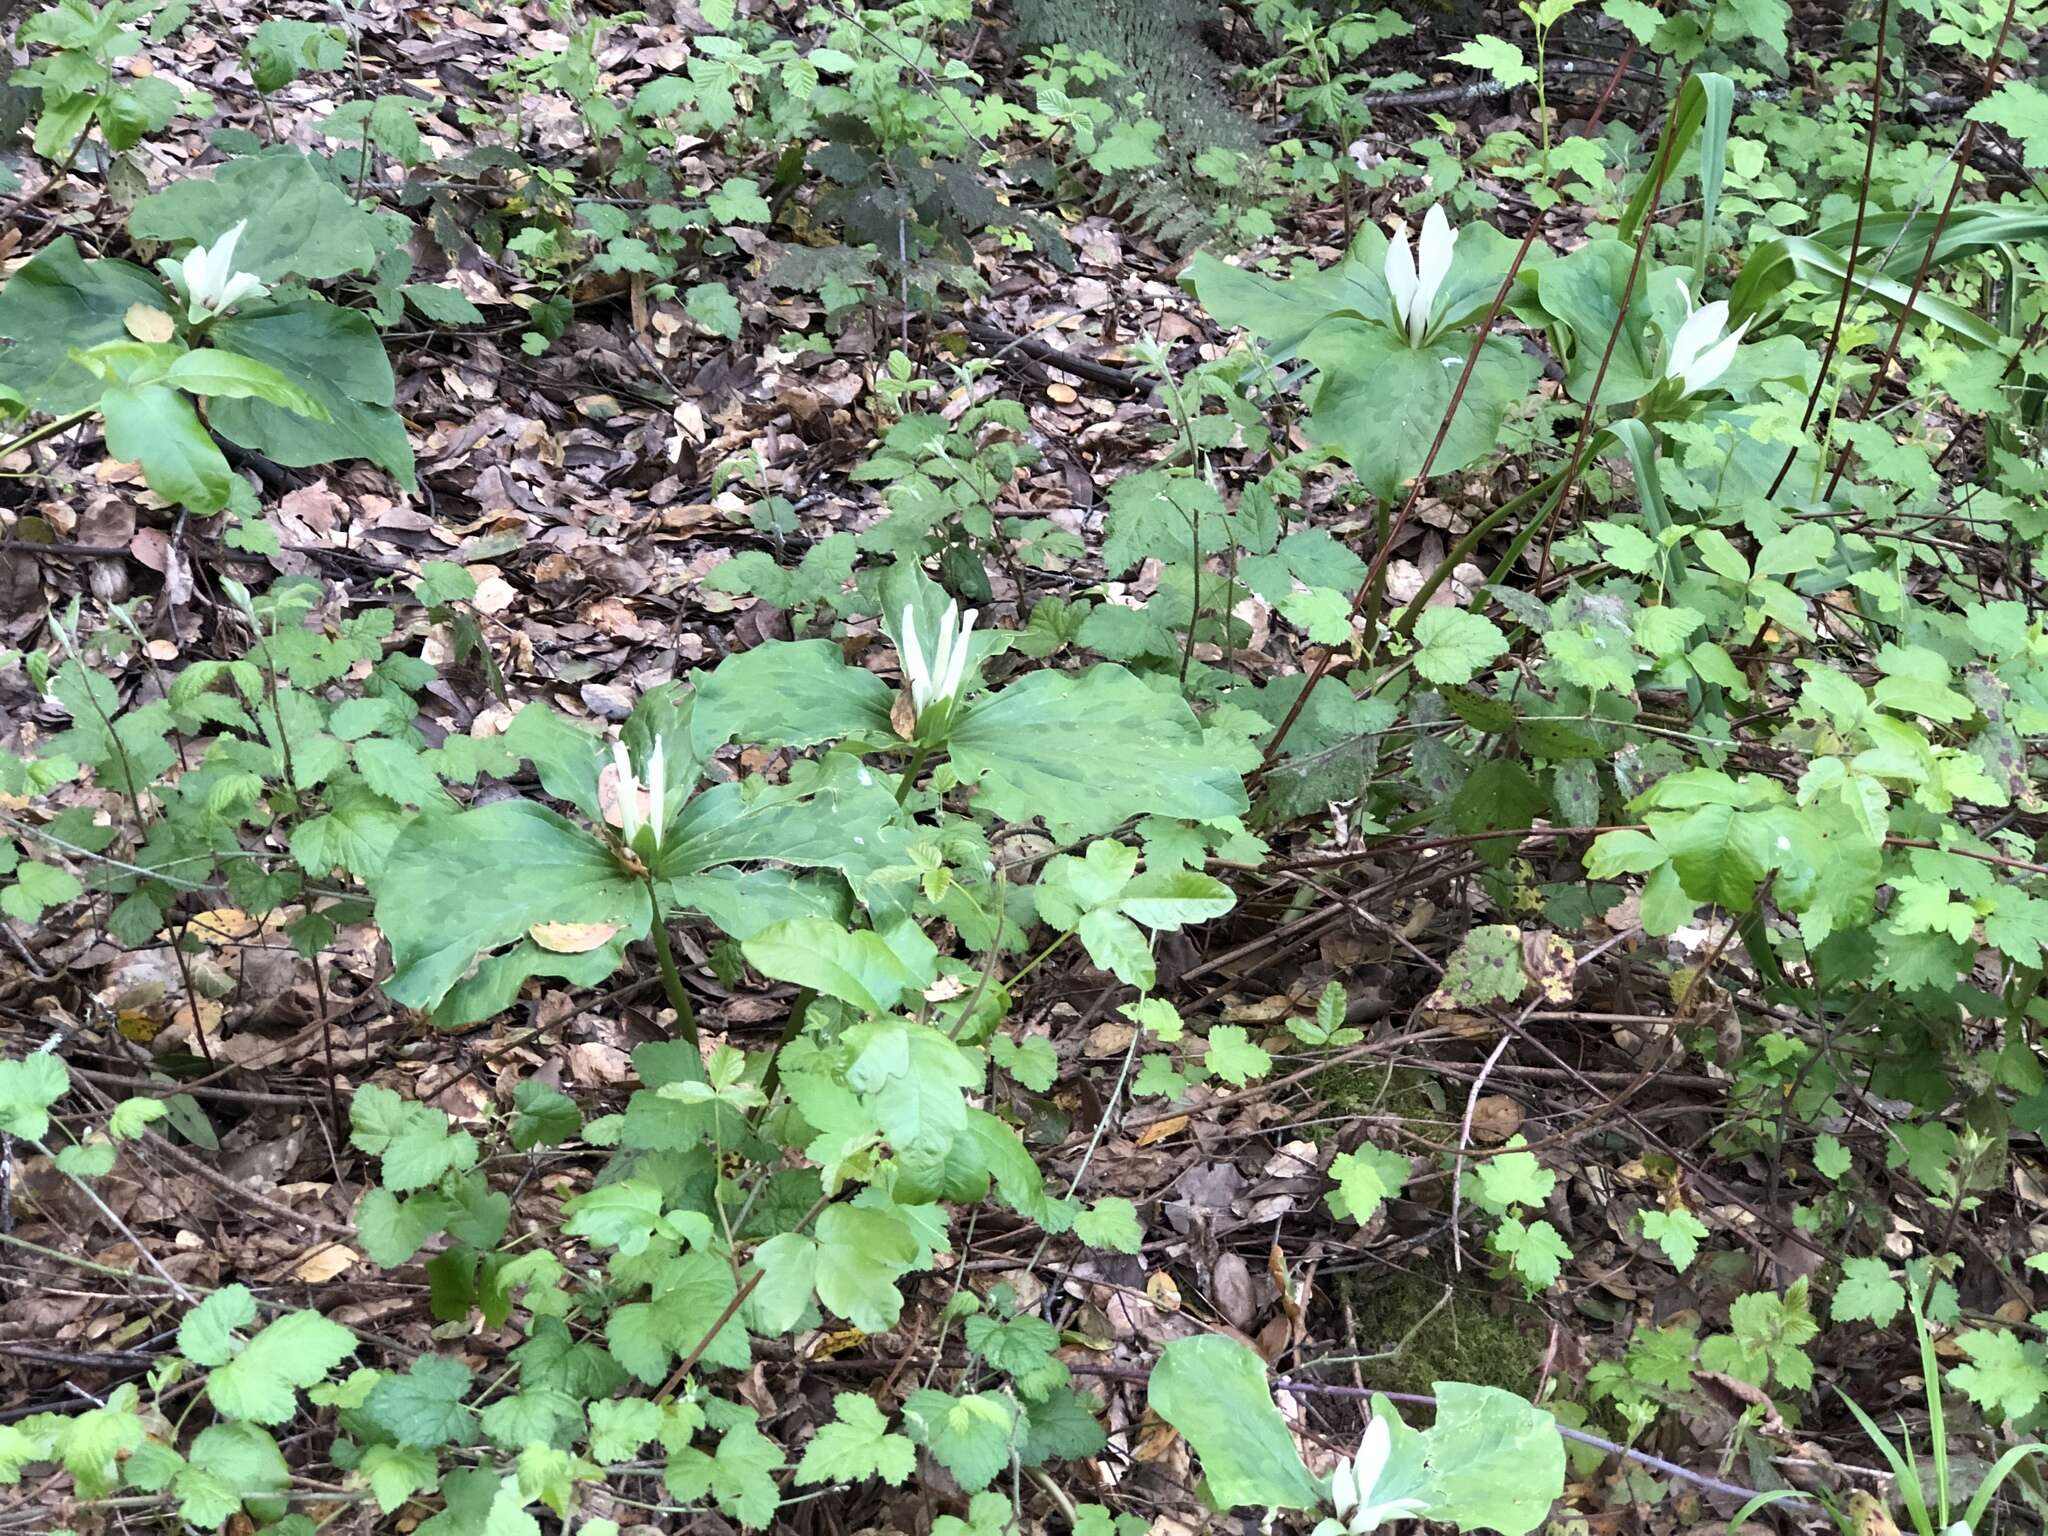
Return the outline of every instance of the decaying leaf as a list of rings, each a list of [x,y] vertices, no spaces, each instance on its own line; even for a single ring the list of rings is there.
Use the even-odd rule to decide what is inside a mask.
[[[552,953],[565,954],[582,954],[601,948],[618,933],[621,925],[614,923],[593,923],[544,922],[530,925],[528,935],[537,946]]]

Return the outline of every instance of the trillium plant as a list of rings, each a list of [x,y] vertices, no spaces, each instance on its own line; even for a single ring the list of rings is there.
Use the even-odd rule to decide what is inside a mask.
[[[1386,1497],[1387,1473],[1392,1455],[1392,1435],[1389,1420],[1376,1414],[1367,1424],[1355,1458],[1341,1460],[1332,1476],[1330,1499],[1336,1523],[1353,1536],[1364,1536],[1391,1520],[1417,1517],[1430,1507],[1427,1499],[1406,1495]]]
[[[969,658],[969,637],[979,614],[970,608],[962,617],[956,602],[950,602],[942,617],[935,651],[928,664],[918,637],[914,609],[906,604],[901,619],[901,654],[916,720],[920,721],[936,706],[950,710],[962,690]]]
[[[244,301],[266,298],[270,287],[253,273],[237,270],[234,264],[235,249],[247,228],[247,220],[241,220],[210,246],[196,244],[180,261],[167,257],[159,260],[156,266],[186,303],[188,321],[195,326],[211,321]]]
[[[1695,305],[1690,289],[1681,278],[1677,284],[1689,313],[1672,339],[1664,367],[1665,380],[1679,385],[1680,398],[1693,396],[1712,387],[1726,373],[1751,322],[1746,320],[1732,332],[1728,331],[1729,301],[1721,300]]]
[[[770,643],[729,657],[694,683],[652,689],[609,743],[540,702],[527,705],[501,738],[507,751],[532,763],[546,792],[578,817],[517,797],[419,818],[399,834],[372,885],[396,966],[387,994],[452,1026],[498,1013],[537,975],[594,986],[622,964],[627,945],[652,944],[683,1040],[696,1028],[666,926],[683,913],[709,918],[756,969],[871,1013],[937,981],[932,945],[917,926],[920,915],[976,929],[998,901],[986,837],[945,805],[953,786],[973,785],[975,810],[990,817],[1041,816],[1062,841],[1099,835],[1144,814],[1234,818],[1248,805],[1231,749],[1205,741],[1186,706],[1111,665],[1076,674],[1032,670],[982,689],[977,664],[1001,646],[922,574],[906,566],[887,578],[905,689],[899,694],[827,639]],[[1178,926],[1195,910],[1228,909],[1228,888],[1192,870],[1135,873],[1136,850],[1121,845],[1093,855],[1104,868],[1119,852],[1128,860],[1113,888],[1091,894],[1057,926],[1134,974],[1149,973],[1149,942],[1138,928],[1111,923],[1111,896],[1127,901],[1153,930]],[[801,753],[774,779],[735,777],[720,755],[731,745]],[[1086,774],[1095,789],[1083,800],[1060,791]],[[1116,783],[1103,787],[1102,762],[1114,761]]]
[[[1413,250],[1405,229],[1394,237],[1385,254],[1384,275],[1393,299],[1397,323],[1412,348],[1422,347],[1431,332],[1440,293],[1452,266],[1457,237],[1440,205],[1432,205],[1424,218],[1418,247]]]
[[[659,855],[666,823],[663,812],[666,775],[666,743],[657,735],[648,758],[646,783],[643,787],[635,776],[627,746],[622,739],[613,743],[614,801],[621,839],[626,849],[636,854]]]

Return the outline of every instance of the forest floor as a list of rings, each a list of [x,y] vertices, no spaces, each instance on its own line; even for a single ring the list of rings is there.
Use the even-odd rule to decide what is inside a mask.
[[[96,255],[125,254],[124,216],[141,195],[216,163],[222,133],[361,161],[356,189],[415,223],[415,280],[458,291],[482,320],[447,324],[413,309],[382,330],[418,472],[414,493],[366,461],[309,469],[231,453],[261,506],[240,533],[167,505],[86,433],[0,465],[0,646],[38,649],[70,604],[132,615],[139,643],[115,669],[124,697],[247,638],[232,590],[303,576],[321,585],[313,627],[386,606],[396,621],[381,645],[431,663],[425,744],[496,735],[533,699],[601,727],[623,721],[646,691],[805,628],[849,574],[829,538],[875,528],[891,487],[860,473],[913,408],[947,421],[1003,401],[1022,415],[980,441],[1030,449],[995,489],[980,624],[1021,632],[1044,602],[1089,592],[1136,611],[1161,592],[1160,561],[1103,574],[1104,521],[1120,481],[1180,451],[1173,380],[1239,346],[1181,282],[1191,257],[1104,176],[1087,196],[1005,187],[1056,236],[1057,252],[978,230],[964,238],[978,293],[902,272],[841,306],[776,274],[826,244],[769,157],[686,140],[666,153],[678,184],[765,197],[773,216],[735,221],[709,262],[723,301],[623,265],[507,248],[522,216],[605,186],[618,152],[540,62],[584,68],[615,94],[680,68],[702,26],[688,5],[656,5],[589,34],[556,7],[373,3],[349,8],[346,64],[258,94],[242,53],[257,20],[329,21],[330,6],[215,4],[123,66],[211,93],[215,110],[112,157],[91,143],[59,174],[17,145],[0,258],[10,269],[65,234]],[[1000,1284],[1052,1316],[1110,1435],[1091,1495],[1165,1533],[1195,1528],[1187,1446],[1145,1412],[1144,1368],[1195,1320],[1248,1341],[1286,1383],[1282,1407],[1304,1440],[1349,1450],[1367,1390],[1429,1394],[1435,1381],[1476,1381],[1556,1405],[1579,1426],[1560,1530],[1716,1531],[1753,1488],[1852,1488],[1876,1458],[1850,1417],[1817,1390],[1801,1420],[1751,1381],[1702,1367],[1638,1385],[1664,1409],[1639,1433],[1584,1387],[1652,1331],[1723,1327],[1740,1297],[1794,1291],[1838,1262],[1795,1211],[1813,1196],[1744,1049],[1781,1026],[1721,921],[1650,939],[1633,905],[1587,891],[1569,927],[1556,918],[1576,861],[1540,832],[1494,860],[1499,823],[1373,836],[1356,795],[1257,825],[1263,859],[1211,859],[1238,897],[1229,917],[1161,940],[1157,994],[1207,1026],[1235,1026],[1272,1058],[1263,1080],[1132,1100],[1130,992],[1071,945],[1015,989],[1013,1024],[1057,1059],[1041,1090],[1010,1083],[1004,1105],[1049,1176],[1134,1203],[1143,1246],[1119,1260],[1064,1258],[1028,1223],[989,1207],[923,1297]],[[650,950],[599,988],[534,979],[508,1014],[446,1032],[383,996],[390,950],[359,903],[310,966],[284,927],[225,898],[186,914],[189,954],[115,938],[93,899],[0,930],[0,1014],[19,1055],[60,1036],[83,1125],[132,1092],[188,1094],[199,1121],[147,1140],[87,1197],[46,1159],[16,1156],[0,1199],[0,1420],[80,1408],[152,1369],[176,1327],[127,1277],[139,1260],[202,1291],[238,1281],[346,1324],[401,1357],[446,1343],[424,1270],[367,1264],[351,1216],[369,1176],[346,1126],[346,1094],[374,1081],[472,1128],[496,1124],[528,1079],[559,1089],[591,1116],[622,1108],[640,1080],[632,1054],[673,1027]],[[1462,162],[1493,135],[1533,132],[1533,99],[1439,62],[1489,20],[1447,16],[1375,52],[1370,72],[1416,74],[1340,151],[1365,167],[1417,153]],[[1309,474],[1289,517],[1384,565],[1387,598],[1411,600],[1481,517],[1539,479],[1526,457],[1437,478],[1392,547],[1340,465]],[[1962,1259],[1965,1308],[2018,1323],[2035,1309],[2003,1264],[2038,1249],[2048,1191],[2032,1142],[1960,1221],[1907,1182],[1877,1190],[1900,1259],[1943,1238]],[[882,1385],[934,1343],[927,1306],[889,1334],[819,1333],[758,1359],[737,1390],[770,1423],[819,1416],[826,1393]],[[1497,1015],[1457,1008],[1440,989],[1460,939],[1526,897],[1565,937],[1556,983]],[[1653,134],[1676,72],[1592,32],[1558,47],[1551,104],[1568,130],[1598,116]],[[1505,1270],[1467,1166],[1519,1138],[1550,1178],[1521,1204],[1562,1239],[1562,1275],[1540,1288]],[[1358,226],[1395,227],[1423,183],[1406,175],[1288,200],[1258,249],[1329,266]],[[722,966],[710,933],[685,930],[682,962],[705,1039],[763,1048],[781,1032],[795,989]],[[1924,1411],[1910,1332],[1838,1326],[1806,1346],[1820,1383],[1844,1385],[1881,1421]],[[1329,646],[1254,598],[1227,648],[1203,638],[1188,655],[1262,681],[1328,665]],[[939,1478],[786,1511],[791,1529],[922,1531],[961,1503]],[[516,1232],[555,1235],[588,1149],[499,1150]],[[1330,1164],[1366,1143],[1410,1159],[1413,1177],[1362,1227],[1330,1212]],[[1793,85],[1831,96],[1837,6],[1795,9]],[[65,723],[24,666],[0,674],[0,731],[17,747]],[[1000,83],[1018,70],[1002,19],[942,32],[936,54]],[[1708,1261],[1676,1266],[1638,1216],[1689,1206],[1714,1234]],[[428,560],[458,564],[475,585],[456,617],[402,595]],[[1535,213],[1528,179],[1492,178],[1473,160],[1492,223],[1518,239]],[[61,1476],[0,1494],[0,1528],[32,1530],[67,1497]],[[1293,1030],[1336,982],[1346,1044],[1314,1048]],[[388,101],[364,156],[337,138],[338,104]],[[1547,597],[1564,588],[1543,543],[1523,555],[1512,580]],[[1278,89],[1238,89],[1255,134],[1283,137]],[[1445,602],[1480,588],[1509,528],[1442,585]],[[890,670],[871,620],[839,626],[847,658]],[[1215,452],[1217,481],[1241,488],[1257,467],[1241,443]],[[1583,240],[1584,217],[1559,209],[1544,237],[1561,254]],[[1228,74],[1272,56],[1227,31]],[[552,186],[479,153],[509,142]],[[462,1343],[488,1369],[503,1346],[482,1328]],[[115,1528],[122,1515],[71,1508],[77,1529]],[[1968,60],[1930,84],[1975,92]],[[1332,676],[1366,663],[1339,642]],[[1537,389],[1564,404],[1556,365]]]

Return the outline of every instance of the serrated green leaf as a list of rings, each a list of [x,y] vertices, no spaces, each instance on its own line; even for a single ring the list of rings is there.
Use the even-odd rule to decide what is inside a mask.
[[[215,1409],[226,1417],[274,1425],[289,1420],[295,1408],[295,1388],[313,1387],[356,1348],[355,1336],[347,1329],[309,1310],[285,1314],[256,1334],[236,1357],[211,1372],[207,1379],[207,1394]]]
[[[1417,647],[1413,660],[1416,671],[1428,681],[1448,685],[1463,685],[1507,651],[1506,639],[1490,620],[1459,607],[1427,607],[1416,621],[1413,634]]]
[[[985,1489],[1010,1462],[1013,1437],[1017,1434],[1016,1409],[1011,1400],[988,1392],[957,1397],[930,1388],[911,1393],[903,1408],[904,1423],[914,1437],[968,1491]]]
[[[1134,1206],[1128,1198],[1111,1196],[1098,1200],[1076,1218],[1074,1230],[1077,1237],[1090,1246],[1128,1254],[1138,1252],[1142,1246],[1143,1232]]]
[[[901,1486],[915,1469],[916,1447],[908,1437],[888,1431],[886,1418],[870,1397],[860,1393],[842,1393],[834,1396],[835,1422],[820,1426],[799,1464],[793,1480],[800,1486],[824,1482],[861,1482],[876,1476],[892,1486]]]
[[[0,1060],[0,1130],[28,1140],[40,1141],[49,1130],[48,1108],[70,1090],[69,1070],[52,1052],[36,1051],[17,1059]]]
[[[1458,50],[1443,56],[1448,61],[1462,63],[1491,75],[1500,84],[1511,88],[1533,82],[1537,77],[1537,71],[1527,64],[1520,48],[1494,35],[1482,34],[1463,44]]]

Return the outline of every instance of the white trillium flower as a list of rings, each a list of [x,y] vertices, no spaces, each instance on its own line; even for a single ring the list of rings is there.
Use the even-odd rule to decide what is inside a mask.
[[[928,667],[916,631],[914,607],[905,605],[900,626],[902,666],[910,684],[913,708],[920,717],[931,704],[950,701],[957,695],[963,681],[969,654],[969,636],[979,612],[971,609],[961,616],[956,602],[950,602],[941,622],[935,653]]]
[[[1730,307],[1726,299],[1695,306],[1689,288],[1682,279],[1677,283],[1689,313],[1672,340],[1665,368],[1665,378],[1680,381],[1683,395],[1690,396],[1711,386],[1726,372],[1751,321],[1747,320],[1732,333],[1726,333]]]
[[[179,262],[166,257],[156,264],[187,301],[189,320],[195,325],[225,312],[244,300],[266,296],[270,289],[257,275],[235,269],[233,260],[236,247],[248,224],[245,219],[231,228],[210,247],[196,244]]]
[[[1418,250],[1412,253],[1407,231],[1398,233],[1388,247],[1383,272],[1411,346],[1420,346],[1429,329],[1439,292],[1451,266],[1457,236],[1439,205],[1432,205],[1423,221]]]
[[[659,849],[665,825],[664,805],[665,785],[665,742],[658,735],[648,759],[648,781],[644,788],[636,778],[625,743],[621,740],[613,743],[613,763],[615,771],[614,799],[618,811],[622,841],[630,847],[636,843],[644,826],[652,828],[654,849]]]
[[[1340,1460],[1332,1478],[1331,1499],[1335,1515],[1353,1536],[1364,1536],[1389,1520],[1418,1517],[1427,1507],[1426,1501],[1415,1497],[1376,1500],[1373,1494],[1392,1454],[1392,1430],[1387,1420],[1376,1415],[1366,1426],[1355,1460]]]

